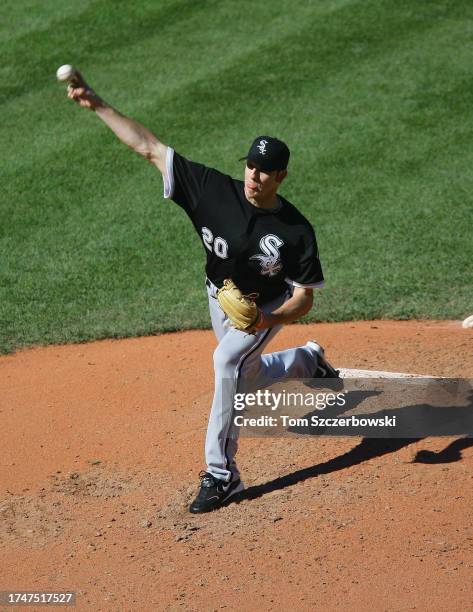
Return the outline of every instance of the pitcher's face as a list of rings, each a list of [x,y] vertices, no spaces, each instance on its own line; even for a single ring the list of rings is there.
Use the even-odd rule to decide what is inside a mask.
[[[244,180],[245,188],[245,194],[248,200],[254,200],[258,202],[264,202],[274,197],[282,181],[287,174],[287,170],[276,170],[269,172],[262,171],[256,164],[247,159],[245,170]]]

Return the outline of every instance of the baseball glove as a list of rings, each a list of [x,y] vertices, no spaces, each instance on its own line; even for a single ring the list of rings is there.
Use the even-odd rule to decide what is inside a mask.
[[[217,292],[217,299],[222,309],[232,324],[236,329],[250,333],[254,332],[256,328],[255,326],[260,318],[260,312],[254,300],[256,295],[244,295],[231,279],[225,279],[222,287]]]

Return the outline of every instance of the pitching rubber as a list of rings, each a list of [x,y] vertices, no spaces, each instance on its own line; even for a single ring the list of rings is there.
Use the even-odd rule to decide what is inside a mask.
[[[471,315],[465,319],[462,324],[462,327],[465,328],[473,328],[473,315]]]
[[[407,378],[438,378],[434,376],[393,372],[385,371],[367,370],[357,369],[339,368],[341,379],[358,378],[388,378],[392,379]]]

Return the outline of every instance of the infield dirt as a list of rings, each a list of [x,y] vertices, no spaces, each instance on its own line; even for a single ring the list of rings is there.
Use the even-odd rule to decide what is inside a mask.
[[[0,513],[0,590],[76,590],[78,610],[275,610],[290,607],[297,610],[471,610],[473,563],[472,493],[473,489],[473,438],[427,438],[419,440],[372,440],[356,438],[242,438],[238,458],[248,492],[247,498],[206,516],[189,515],[187,506],[197,490],[199,472],[203,467],[203,443],[212,389],[212,352],[215,342],[211,332],[196,331],[145,338],[31,349],[0,358],[1,476]],[[288,326],[268,348],[275,351],[316,337],[335,366],[473,378],[473,329],[461,329],[461,322],[375,322]]]

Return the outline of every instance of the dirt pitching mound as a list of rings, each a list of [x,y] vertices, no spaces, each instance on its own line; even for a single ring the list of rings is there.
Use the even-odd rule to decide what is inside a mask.
[[[1,473],[0,510],[0,590],[76,591],[78,610],[275,610],[290,606],[298,610],[454,610],[470,608],[473,561],[473,530],[470,519],[473,485],[473,438],[436,438],[392,440],[298,436],[282,438],[241,438],[239,462],[247,489],[242,499],[209,515],[191,516],[186,507],[195,494],[203,461],[203,444],[212,390],[212,352],[216,342],[210,332],[196,331],[138,339],[32,349],[0,358]],[[269,346],[272,351],[318,339],[336,366],[473,379],[473,329],[463,329],[460,322],[378,322],[288,326]]]

